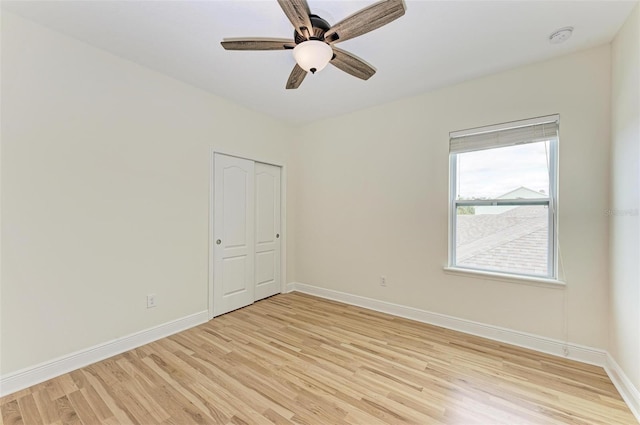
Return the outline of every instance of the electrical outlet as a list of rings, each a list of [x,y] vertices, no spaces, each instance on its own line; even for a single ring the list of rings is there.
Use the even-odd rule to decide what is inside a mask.
[[[151,308],[156,307],[156,295],[154,294],[150,294],[148,295],[147,296],[147,308]]]
[[[386,287],[385,286],[387,285],[386,276],[382,275],[380,277],[380,286]]]

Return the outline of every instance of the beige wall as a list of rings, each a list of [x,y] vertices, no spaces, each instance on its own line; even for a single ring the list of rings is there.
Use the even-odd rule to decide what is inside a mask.
[[[605,213],[608,202],[609,178],[608,150],[610,135],[610,48],[605,46],[542,63],[538,63],[370,109],[308,125],[300,130],[307,136],[298,143],[295,164],[298,173],[295,184],[297,220],[296,231],[296,278],[299,282],[552,338],[563,339],[564,304],[566,296],[569,342],[604,349],[607,345],[608,220]],[[448,135],[450,131],[546,115],[560,113],[559,236],[567,290],[444,274],[448,241]],[[387,287],[379,286],[379,275],[387,276]]]
[[[610,252],[611,273],[610,278],[610,329],[609,352],[637,389],[640,389],[640,204],[640,17],[640,6],[636,6],[612,44],[612,132],[611,155],[611,183]]]
[[[4,12],[2,18],[2,203],[1,370],[2,375],[207,309],[208,256],[209,146],[260,159],[287,163],[287,128],[268,118]],[[158,308],[146,309],[146,294],[157,293]]]

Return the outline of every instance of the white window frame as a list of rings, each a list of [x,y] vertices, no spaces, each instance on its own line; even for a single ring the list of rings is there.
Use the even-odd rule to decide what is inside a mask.
[[[450,145],[449,164],[450,172],[449,203],[449,237],[448,270],[465,270],[482,273],[553,281],[557,281],[558,275],[557,210],[558,166],[559,114],[459,131],[450,132]],[[499,206],[501,205],[515,205],[519,206],[534,205],[544,205],[548,207],[548,241],[547,276],[502,271],[458,265],[456,259],[456,236],[457,208],[464,206]],[[457,200],[457,155],[466,152],[510,146],[544,140],[537,140],[523,139],[518,141],[500,142],[497,136],[494,143],[485,141],[494,135],[504,131],[522,129],[547,124],[555,125],[556,135],[548,138],[549,142],[549,189],[547,198],[525,199],[503,199]],[[463,138],[471,139],[467,144]],[[479,147],[475,150],[474,143]]]

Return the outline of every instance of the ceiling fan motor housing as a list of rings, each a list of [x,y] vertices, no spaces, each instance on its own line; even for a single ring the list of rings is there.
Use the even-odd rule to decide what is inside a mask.
[[[315,14],[311,14],[309,17],[313,28],[310,31],[309,40],[317,40],[324,41],[324,36],[325,32],[331,28],[328,22]],[[304,36],[300,34],[296,31],[294,31],[294,38],[296,45],[307,40]]]

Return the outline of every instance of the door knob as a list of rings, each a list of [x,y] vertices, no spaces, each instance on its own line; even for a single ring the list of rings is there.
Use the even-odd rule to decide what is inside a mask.
[[[277,235],[276,233],[276,238],[279,238],[280,237],[279,232]]]
[[[221,240],[219,239],[217,239],[216,242],[217,245],[220,245],[221,244]]]

